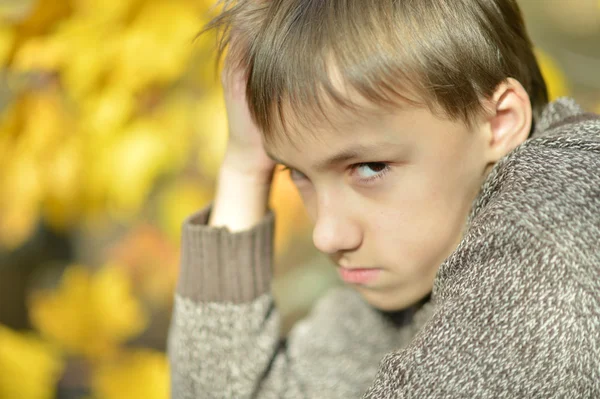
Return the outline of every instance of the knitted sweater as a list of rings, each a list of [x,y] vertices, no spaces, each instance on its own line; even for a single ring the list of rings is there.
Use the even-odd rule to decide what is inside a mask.
[[[391,315],[373,309],[349,288],[334,289],[319,301],[309,316],[297,324],[284,342],[279,336],[280,316],[270,293],[273,215],[251,230],[232,234],[227,229],[207,227],[208,209],[189,218],[183,226],[181,269],[168,344],[173,399],[255,398],[600,398],[600,117],[584,113],[572,100],[563,99],[548,105],[531,138],[496,164],[473,204],[463,241],[438,270],[431,296],[418,305]]]

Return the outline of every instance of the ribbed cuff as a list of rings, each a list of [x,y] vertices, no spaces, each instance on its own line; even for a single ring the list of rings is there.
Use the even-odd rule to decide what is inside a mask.
[[[246,231],[231,233],[227,228],[207,226],[211,208],[207,208],[189,217],[183,224],[181,255],[181,265],[177,291],[182,296],[200,302],[225,302],[242,303],[252,301],[270,290],[272,271],[274,218],[272,211],[256,226]]]

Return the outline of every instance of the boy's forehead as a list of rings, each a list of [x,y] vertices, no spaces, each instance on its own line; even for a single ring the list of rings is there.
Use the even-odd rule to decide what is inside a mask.
[[[277,111],[280,115],[274,126],[274,133],[267,138],[267,143],[274,148],[289,144],[300,146],[306,142],[315,141],[323,143],[332,140],[346,139],[358,132],[367,133],[374,133],[389,126],[390,122],[399,115],[407,113],[417,108],[415,105],[399,100],[392,105],[375,104],[357,93],[351,91],[344,93],[344,104],[338,104],[334,99],[325,96],[320,99],[320,103],[312,107],[301,107],[295,106],[289,101],[283,101]]]
[[[333,57],[327,57],[326,68],[327,79],[318,86],[316,94],[310,101],[297,99],[285,93],[277,103],[272,105],[272,114],[280,117],[272,118],[273,130],[265,138],[265,142],[275,155],[280,148],[290,147],[302,151],[307,149],[350,144],[358,140],[373,141],[393,132],[393,124],[399,120],[398,116],[407,115],[414,111],[427,108],[426,102],[414,83],[403,82],[394,87],[388,101],[384,102],[377,98],[369,98],[343,76],[348,74],[343,72]]]
[[[311,125],[294,123],[296,116],[292,119],[286,130],[278,131],[265,143],[265,147],[270,156],[280,163],[287,164],[291,161],[290,156],[295,157],[300,156],[303,161],[310,159],[314,161],[315,169],[321,169],[325,165],[364,156],[370,154],[382,154],[389,150],[400,148],[408,145],[402,126],[404,120],[410,120],[412,112],[417,108],[405,108],[399,107],[393,110],[382,108],[369,107],[356,112],[343,109],[332,110],[332,112],[321,119],[314,115],[309,121]]]
[[[291,139],[301,138],[305,136],[312,136],[311,132],[323,131],[343,133],[349,129],[381,118],[392,113],[396,113],[408,107],[423,106],[424,102],[416,87],[404,82],[393,89],[395,95],[386,102],[382,102],[379,98],[369,98],[343,76],[349,73],[343,71],[333,56],[327,56],[325,61],[326,79],[317,85],[315,93],[312,97],[303,96],[298,98],[293,94],[284,92],[276,103],[271,104],[272,110],[271,114],[280,116],[272,119],[274,136]]]
[[[321,110],[308,109],[304,110],[287,107],[282,109],[282,118],[285,123],[277,123],[273,133],[266,141],[266,146],[274,152],[291,146],[299,150],[316,145],[327,146],[338,145],[348,140],[356,140],[359,133],[376,132],[388,117],[384,110],[351,109],[329,107]]]

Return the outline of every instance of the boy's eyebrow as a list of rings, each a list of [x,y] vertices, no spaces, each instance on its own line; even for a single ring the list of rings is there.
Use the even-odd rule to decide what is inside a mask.
[[[325,159],[318,162],[314,165],[314,169],[318,171],[322,171],[327,169],[332,166],[347,162],[354,159],[358,159],[364,156],[364,153],[378,150],[384,148],[389,148],[389,143],[383,143],[378,145],[371,145],[355,144]],[[286,163],[276,157],[267,151],[267,155],[276,162],[289,167]]]

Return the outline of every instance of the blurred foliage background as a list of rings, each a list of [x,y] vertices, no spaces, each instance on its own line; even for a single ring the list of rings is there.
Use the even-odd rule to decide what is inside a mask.
[[[167,399],[169,379],[165,348],[173,296],[178,270],[180,230],[184,218],[210,203],[216,174],[225,145],[227,125],[221,91],[215,74],[211,35],[193,39],[210,14],[211,0],[0,0],[0,399],[67,398],[112,399],[132,398]],[[600,0],[520,0],[553,98],[572,95],[587,109],[600,111]],[[286,177],[277,175],[271,203],[277,214],[275,295],[285,318],[285,331],[323,292],[337,282],[330,266],[311,246],[310,227],[293,186]]]

